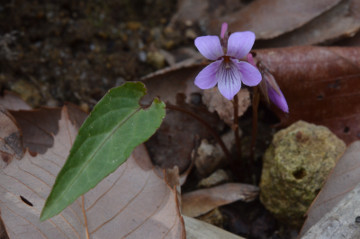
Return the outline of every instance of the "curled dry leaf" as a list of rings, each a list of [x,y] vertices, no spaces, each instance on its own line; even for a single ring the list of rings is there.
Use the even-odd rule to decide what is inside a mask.
[[[307,232],[310,227],[316,224],[326,213],[330,211],[351,191],[357,186],[360,181],[360,141],[356,141],[350,145],[342,157],[338,161],[335,167],[329,176],[326,182],[322,188],[320,192],[312,204],[310,208],[307,213],[307,218],[302,228],[301,235]]]
[[[216,111],[221,119],[230,126],[233,125],[234,111],[233,103],[221,95],[217,88],[213,88],[208,90],[204,90],[203,95],[203,101],[205,105],[207,105],[209,111],[212,112]],[[238,94],[237,93],[239,103],[238,104],[238,117],[243,115],[250,105],[250,93],[246,88],[242,88]]]
[[[33,156],[27,151],[21,160],[15,160],[5,168],[0,171],[0,199],[1,215],[10,238],[37,238],[94,238],[124,238],[128,236],[135,238],[158,238],[162,236],[166,238],[185,238],[184,226],[178,207],[175,189],[167,185],[163,176],[156,173],[143,146],[139,146],[127,161],[113,173],[106,178],[93,189],[77,200],[60,214],[44,222],[40,222],[39,218],[41,210],[57,174],[65,161],[78,129],[70,119],[68,107],[64,106],[62,110],[60,120],[52,123],[59,124],[58,132],[54,137],[53,145],[45,153]]]
[[[340,3],[320,16],[314,19],[300,28],[269,41],[263,42],[262,46],[271,47],[302,45],[307,45],[323,43],[330,43],[343,37],[349,37],[355,35],[360,27],[360,0],[346,0],[340,2]]]
[[[230,14],[225,15],[223,18],[214,20],[213,26],[219,27],[222,22],[228,22],[230,31],[243,31],[252,30],[256,35],[257,39],[270,39],[298,28],[302,26],[311,20],[333,7],[341,1],[339,0],[320,0],[316,1],[310,0],[297,1],[287,0],[258,0],[253,2],[244,8]]]
[[[286,115],[277,110],[277,112],[282,121],[283,125],[288,125],[301,119],[309,122],[326,126],[331,129],[334,133],[348,144],[358,139],[360,135],[360,126],[358,123],[360,120],[360,93],[358,89],[360,88],[360,48],[320,47],[302,46],[304,47],[294,47],[263,50],[256,51],[257,55],[257,60],[273,74],[286,98],[289,106],[290,113]]]
[[[187,216],[192,217],[196,217],[205,214],[211,210],[223,205],[229,204],[236,201],[241,200],[246,202],[250,202],[256,198],[258,194],[258,188],[252,185],[236,183],[227,183],[222,185],[210,188],[197,190],[192,192],[186,193],[182,195],[182,213]]]

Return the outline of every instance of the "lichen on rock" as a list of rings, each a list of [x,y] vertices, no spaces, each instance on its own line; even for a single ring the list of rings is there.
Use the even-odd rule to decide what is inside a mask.
[[[303,222],[305,213],[313,200],[321,188],[328,174],[335,165],[337,159],[342,155],[346,148],[345,143],[331,132],[327,127],[319,126],[302,121],[298,121],[289,127],[280,131],[275,134],[272,142],[265,154],[263,160],[263,168],[260,186],[261,191],[260,198],[265,207],[281,221],[293,227],[299,227]]]

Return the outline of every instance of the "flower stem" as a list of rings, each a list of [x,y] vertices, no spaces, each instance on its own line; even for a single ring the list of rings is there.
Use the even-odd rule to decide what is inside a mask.
[[[238,156],[238,161],[240,161],[242,156],[241,147],[241,141],[239,133],[238,113],[238,98],[237,93],[234,97],[233,103],[234,109],[234,116],[233,127],[235,139],[235,143],[236,149]]]
[[[166,104],[166,108],[172,110],[178,111],[186,114],[192,117],[197,120],[206,127],[217,141],[222,149],[225,155],[229,162],[231,162],[231,157],[230,153],[226,147],[223,141],[216,131],[204,120],[200,117],[189,110],[188,110],[184,108],[169,104]]]
[[[252,123],[252,135],[250,149],[250,159],[253,163],[255,159],[255,155],[256,143],[257,134],[258,124],[257,126],[258,120],[258,109],[260,97],[258,85],[254,87],[252,105],[253,110]]]

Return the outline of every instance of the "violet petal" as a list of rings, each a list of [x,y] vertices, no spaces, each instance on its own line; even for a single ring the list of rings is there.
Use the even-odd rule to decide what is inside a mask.
[[[229,100],[232,100],[235,95],[240,91],[241,87],[241,75],[236,65],[236,64],[231,61],[227,63],[223,63],[219,66],[219,70],[216,75],[216,76],[218,80],[218,88],[220,92],[223,96]]]
[[[288,113],[289,111],[288,105],[286,100],[283,94],[279,88],[279,93],[273,88],[272,87],[268,85],[267,90],[268,88],[268,95],[270,100],[279,108],[284,112]]]
[[[200,72],[195,79],[195,85],[199,87],[201,89],[207,89],[211,88],[215,86],[217,82],[216,74],[219,69],[219,67],[221,64],[223,60],[224,59],[222,59],[212,63],[207,66],[201,71]]]
[[[227,32],[228,24],[225,22],[222,24],[220,37],[223,39],[225,36],[226,30]]]
[[[224,53],[221,46],[220,41],[218,36],[200,36],[202,37],[197,37],[195,40],[195,45],[201,54],[205,57],[210,60],[216,60],[222,56],[224,55]]]
[[[246,32],[236,32],[231,34],[228,40],[227,53],[228,56],[231,56],[235,58],[240,59],[246,56],[250,51],[255,41],[255,35],[254,33],[249,31],[244,31]]]
[[[255,86],[259,84],[262,79],[261,73],[260,73],[258,69],[249,63],[242,61],[236,63],[240,72],[241,72],[241,80],[245,85],[250,86]],[[232,60],[233,62],[236,60]]]

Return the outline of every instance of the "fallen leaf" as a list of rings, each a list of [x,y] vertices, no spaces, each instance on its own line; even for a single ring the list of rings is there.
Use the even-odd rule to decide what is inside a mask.
[[[350,145],[342,157],[338,161],[335,167],[330,174],[324,185],[309,209],[307,213],[307,218],[302,228],[301,233],[302,234],[309,230],[309,228],[317,223],[326,213],[331,211],[345,196],[357,186],[360,181],[360,141],[356,141]]]
[[[258,188],[252,185],[236,183],[227,183],[214,187],[205,189],[201,189],[187,193],[182,195],[182,213],[187,216],[192,217],[196,217],[205,214],[211,210],[223,205],[229,204],[236,201],[241,200],[247,202],[254,200],[258,194]]]
[[[1,127],[0,134],[0,154],[1,158],[0,163],[0,168],[4,168],[14,159],[20,160],[22,157],[24,152],[22,143],[21,138],[21,134],[16,124],[15,120],[5,109],[0,106],[0,123]]]
[[[228,239],[244,239],[244,238],[237,235],[231,233],[220,228],[194,218],[183,216],[184,217],[187,239],[217,239],[221,238]]]
[[[360,65],[358,60],[360,57],[360,48],[322,47],[303,46],[301,47],[295,47],[261,50],[256,51],[256,59],[273,74],[288,102],[290,114],[286,115],[275,109],[282,121],[283,125],[288,125],[301,119],[308,122],[326,126],[332,130],[338,137],[342,139],[348,144],[358,139],[360,135],[360,126],[358,123],[360,120],[360,94],[359,90]]]
[[[283,0],[256,0],[247,6],[235,12],[226,15],[222,18],[213,20],[212,26],[219,28],[222,22],[228,22],[230,31],[245,31],[249,30],[255,33],[257,39],[270,39],[291,31],[300,27],[338,4],[339,4],[340,0],[322,0],[318,1],[308,0],[303,1]]]
[[[221,119],[230,126],[233,125],[234,119],[234,109],[233,102],[228,100],[221,94],[217,88],[213,88],[208,90],[204,90],[203,95],[203,99],[204,104],[208,107],[209,112],[214,112],[216,111]],[[250,99],[250,93],[246,88],[242,88],[237,95],[238,99],[238,117],[242,116],[251,104]]]
[[[6,91],[5,92],[3,97],[0,97],[0,105],[3,105],[4,108],[8,110],[30,110],[31,108],[24,100],[20,98],[20,96],[12,92]]]
[[[148,90],[148,94],[140,100],[142,104],[149,104],[154,97],[159,97],[163,101],[167,103],[176,104],[178,95],[185,95],[185,103],[190,103],[198,96],[196,95],[202,92],[202,90],[195,86],[194,82],[197,73],[201,71],[206,65],[205,63],[201,63],[190,61],[190,63],[180,63],[174,66],[166,68],[151,74],[143,78],[142,81],[146,86]]]
[[[21,160],[14,160],[5,168],[0,170],[0,199],[1,215],[10,238],[59,238],[124,238],[128,236],[134,238],[185,238],[184,226],[177,202],[176,191],[164,181],[164,176],[154,169],[148,156],[143,146],[138,147],[125,163],[101,182],[93,189],[77,200],[60,214],[44,222],[39,220],[41,210],[57,174],[64,163],[77,133],[77,127],[70,120],[68,109],[65,105],[62,109],[58,132],[54,137],[53,146],[47,150],[45,154],[38,154],[34,157],[27,151]]]
[[[54,142],[53,135],[58,134],[58,125],[53,123],[60,120],[61,108],[39,108],[41,109],[30,110],[10,111],[11,115],[15,118],[17,123],[20,127],[22,132],[23,137],[23,141],[24,147],[29,149],[32,153],[33,152],[45,153],[48,148],[52,147]]]
[[[173,16],[170,22],[170,27],[175,28],[181,25],[188,26],[197,23],[210,32],[218,34],[220,30],[218,25],[215,29],[208,29],[212,19],[218,19],[225,15],[229,14],[244,7],[248,3],[244,1],[230,0],[223,1],[205,0],[200,1],[184,0],[179,0],[176,13]]]
[[[199,143],[201,138],[211,138],[212,134],[203,124],[192,116],[191,115],[195,115],[206,120],[210,125],[215,125],[219,118],[215,115],[211,114],[203,107],[193,108],[188,105],[183,105],[179,106],[174,106],[168,110],[162,124],[155,134],[145,143],[149,151],[151,158],[155,164],[163,168],[171,168],[177,165],[182,174],[190,165],[193,158],[194,150]],[[184,111],[188,112],[192,114],[184,113]]]
[[[356,239],[360,238],[360,233],[358,223],[360,212],[359,203],[360,205],[360,184],[357,184],[356,188],[344,196],[344,198],[332,209],[327,213],[300,238],[303,239],[322,239],[335,238],[333,239],[341,238]]]
[[[341,2],[333,8],[314,19],[300,28],[280,36],[277,38],[261,43],[257,46],[268,47],[279,47],[301,45],[309,45],[322,43],[326,43],[328,44],[343,37],[350,37],[356,34],[360,27],[360,0],[346,0]]]

